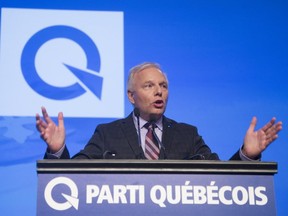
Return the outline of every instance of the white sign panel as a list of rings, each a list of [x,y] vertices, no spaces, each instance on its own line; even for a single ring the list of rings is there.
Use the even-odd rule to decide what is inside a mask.
[[[59,111],[64,111],[64,116],[73,117],[96,117],[119,118],[124,116],[124,65],[123,12],[80,11],[2,8],[1,27],[0,89],[0,116],[35,116],[35,113],[40,112],[40,107],[45,106],[51,116],[57,116]]]

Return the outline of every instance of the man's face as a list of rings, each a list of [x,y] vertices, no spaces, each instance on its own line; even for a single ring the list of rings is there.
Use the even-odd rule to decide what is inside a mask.
[[[128,92],[128,97],[130,101],[135,107],[139,109],[141,118],[142,118],[148,121],[151,120],[158,120],[162,115],[165,111],[168,100],[168,83],[166,77],[156,68],[150,67],[152,68],[147,68],[139,72],[134,75],[134,80],[132,85],[132,89]]]

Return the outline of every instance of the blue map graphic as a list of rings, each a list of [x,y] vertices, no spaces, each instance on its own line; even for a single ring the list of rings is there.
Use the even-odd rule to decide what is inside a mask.
[[[36,123],[34,117],[24,117],[2,116],[0,119],[0,151],[4,153],[0,159],[0,166],[7,166],[19,164],[24,163],[28,163],[35,162],[42,159],[46,150],[46,145],[44,141],[40,138],[40,135],[36,128]],[[75,154],[84,147],[92,135],[97,125],[98,124],[108,122],[114,119],[100,119],[96,118],[92,119],[80,118],[65,118],[66,138],[66,144],[68,145],[71,155]],[[52,119],[57,125],[57,118],[52,118]]]

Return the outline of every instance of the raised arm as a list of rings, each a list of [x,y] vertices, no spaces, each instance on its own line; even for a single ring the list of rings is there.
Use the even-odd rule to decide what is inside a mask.
[[[45,108],[46,107],[41,107],[43,116],[43,120],[37,112],[36,117],[36,125],[37,129],[40,133],[41,138],[45,141],[50,152],[51,153],[55,153],[59,151],[63,146],[65,142],[65,131],[63,114],[61,111],[58,115],[58,126],[55,124],[49,116]]]
[[[278,134],[282,129],[282,122],[280,121],[276,123],[276,118],[272,118],[269,122],[260,129],[256,131],[255,130],[257,119],[256,117],[253,117],[251,122],[244,139],[244,143],[242,151],[248,157],[252,159],[258,158],[261,154],[272,142],[278,138]]]

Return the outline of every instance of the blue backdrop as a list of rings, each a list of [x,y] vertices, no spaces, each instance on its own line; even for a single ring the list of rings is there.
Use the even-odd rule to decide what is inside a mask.
[[[20,75],[14,78],[14,66],[20,68],[20,60],[14,64],[7,63],[6,58],[12,59],[18,55],[7,44],[18,46],[24,37],[26,29],[33,29],[40,18],[35,14],[27,23],[27,27],[19,25],[5,15],[8,8],[29,9],[51,9],[59,12],[63,10],[115,12],[117,16],[111,21],[104,16],[100,32],[106,32],[115,49],[115,56],[108,57],[113,52],[113,48],[106,44],[110,53],[105,54],[104,48],[97,44],[102,60],[102,68],[106,69],[115,65],[119,66],[120,78],[110,77],[111,83],[117,80],[117,88],[111,85],[108,92],[117,92],[120,96],[119,106],[112,107],[119,113],[79,117],[70,113],[65,120],[67,135],[66,142],[73,155],[84,146],[99,123],[104,123],[129,114],[133,110],[125,94],[126,82],[129,68],[145,61],[158,62],[167,74],[169,79],[169,102],[166,115],[178,121],[196,125],[205,141],[223,160],[227,160],[241,145],[246,131],[253,116],[258,118],[258,128],[275,116],[285,124],[279,138],[263,154],[263,161],[278,161],[278,173],[275,177],[277,211],[280,216],[288,216],[287,197],[288,193],[287,142],[287,136],[288,84],[288,2],[279,0],[271,1],[193,1],[189,0],[165,1],[148,0],[144,1],[82,0],[69,1],[43,0],[2,0],[0,4],[1,8],[1,53],[0,66],[1,90],[0,97],[2,101],[0,107],[0,169],[0,203],[1,215],[36,215],[36,189],[37,184],[36,167],[36,160],[44,158],[45,146],[35,128],[35,118],[30,114],[24,115],[21,110],[31,107],[38,112],[45,103],[40,100],[34,103],[33,94],[26,94],[21,91],[23,83]],[[62,106],[67,100],[53,107],[48,105],[46,109],[62,111]],[[118,25],[119,29],[110,28],[113,24]],[[71,20],[77,19],[79,15],[71,16]],[[103,86],[108,78],[104,76]],[[117,33],[108,35],[110,30]],[[105,40],[105,33],[103,37],[97,41]],[[94,25],[86,22],[82,25]],[[96,114],[97,107],[92,107]],[[52,110],[52,116],[57,115]],[[76,108],[81,111],[81,107]]]

